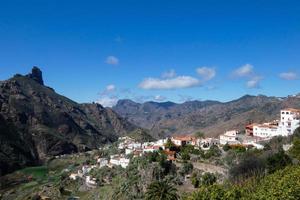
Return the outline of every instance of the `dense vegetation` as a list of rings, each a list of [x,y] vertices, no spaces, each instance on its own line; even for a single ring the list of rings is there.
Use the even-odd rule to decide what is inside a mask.
[[[287,199],[293,200],[300,199],[300,168],[299,164],[300,154],[300,128],[298,128],[293,136],[288,138],[278,137],[274,138],[267,143],[264,150],[251,149],[247,151],[242,150],[241,152],[239,148],[230,148],[227,144],[223,149],[227,151],[227,156],[225,160],[230,168],[229,175],[229,179],[223,183],[216,183],[212,181],[208,184],[200,180],[194,175],[192,181],[199,189],[191,194],[184,197],[185,200],[212,200],[227,199],[231,200],[248,199],[260,200]],[[292,141],[292,146],[287,153],[283,151],[282,146],[284,144]],[[205,178],[210,180],[213,178]]]

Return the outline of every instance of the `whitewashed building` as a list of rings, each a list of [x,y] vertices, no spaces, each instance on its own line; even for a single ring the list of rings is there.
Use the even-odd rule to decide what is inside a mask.
[[[281,111],[281,117],[278,129],[278,132],[283,136],[287,136],[293,134],[296,129],[300,126],[300,109],[297,109],[290,108],[282,110]]]
[[[288,136],[293,134],[296,129],[300,126],[300,110],[298,109],[289,108],[281,110],[280,116],[280,120],[279,122],[275,122],[260,124],[254,124],[253,127],[253,136],[255,136],[265,138],[270,138],[276,136]]]
[[[114,165],[123,167],[124,168],[125,168],[129,165],[130,161],[131,160],[123,157],[117,156],[111,156],[110,163],[108,163],[112,166]]]
[[[253,125],[253,136],[262,137],[273,137],[277,135],[280,135],[278,129],[278,125],[275,125],[271,123],[266,123],[262,124],[257,124]]]
[[[238,131],[236,130],[229,130],[231,131],[226,131],[224,134],[220,135],[220,143],[221,145],[230,144],[230,145],[235,144],[240,144],[239,140],[238,142],[238,136],[237,138]]]
[[[98,158],[97,161],[98,165],[99,163],[99,168],[100,168],[104,167],[108,165],[108,159],[106,158]]]
[[[197,139],[197,146],[204,150],[206,150],[210,149],[210,147],[214,145],[218,145],[219,144],[219,140],[216,138],[201,138]]]

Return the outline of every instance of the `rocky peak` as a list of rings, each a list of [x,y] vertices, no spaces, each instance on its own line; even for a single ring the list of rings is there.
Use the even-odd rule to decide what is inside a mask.
[[[34,80],[39,83],[39,84],[44,85],[42,74],[42,72],[38,67],[34,66],[32,69],[32,70],[33,71],[26,76]]]

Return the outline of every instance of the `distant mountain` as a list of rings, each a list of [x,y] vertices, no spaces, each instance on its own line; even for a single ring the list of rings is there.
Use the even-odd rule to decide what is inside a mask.
[[[166,135],[179,134],[189,134],[198,131],[202,131],[208,135],[212,136],[216,136],[230,129],[236,129],[243,130],[245,125],[251,122],[262,122],[279,118],[279,112],[281,108],[289,107],[300,108],[300,99],[298,95],[290,96],[285,98],[269,97],[261,95],[255,96],[246,95],[236,100],[224,103],[216,101],[190,101],[180,104],[169,102],[161,103],[153,102],[137,103],[130,100],[121,100],[113,108],[113,110],[134,124],[145,128],[149,129],[151,134],[155,137],[161,137]]]
[[[16,75],[12,78],[8,80],[0,82],[0,175],[25,166],[38,164],[50,156],[87,150],[100,147],[103,144],[115,141],[117,137],[134,132],[139,128],[121,117],[111,109],[102,107],[100,104],[79,104],[65,97],[58,94],[51,88],[44,85],[41,71],[35,66],[31,73],[25,76],[21,75]],[[143,130],[139,130],[138,134],[146,134]]]

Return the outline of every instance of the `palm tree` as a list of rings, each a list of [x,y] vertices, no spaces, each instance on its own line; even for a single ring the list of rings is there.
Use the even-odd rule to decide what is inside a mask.
[[[177,189],[167,182],[165,181],[154,181],[148,186],[146,194],[146,200],[178,200],[179,198],[178,194],[177,193]]]

